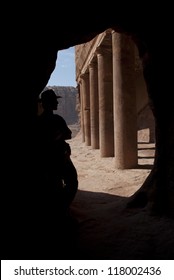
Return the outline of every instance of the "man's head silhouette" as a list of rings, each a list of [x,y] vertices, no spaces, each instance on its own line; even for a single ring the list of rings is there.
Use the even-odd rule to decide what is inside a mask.
[[[54,110],[58,109],[57,108],[58,103],[58,99],[62,97],[61,96],[56,95],[53,89],[49,89],[47,90],[46,90],[41,93],[41,97],[40,99],[42,103],[44,109],[48,108]]]

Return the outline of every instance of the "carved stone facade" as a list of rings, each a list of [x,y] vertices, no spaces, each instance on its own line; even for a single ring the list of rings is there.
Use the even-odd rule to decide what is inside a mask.
[[[138,142],[154,142],[154,121],[152,113],[149,107],[149,102],[143,75],[142,68],[137,49],[131,38],[124,34],[120,34],[109,28],[89,42],[75,47],[76,70],[76,79],[79,86],[80,104],[80,109],[82,140],[87,145],[91,145],[93,149],[100,149],[101,157],[115,157],[115,162],[116,168],[124,169],[136,167],[138,162]]]

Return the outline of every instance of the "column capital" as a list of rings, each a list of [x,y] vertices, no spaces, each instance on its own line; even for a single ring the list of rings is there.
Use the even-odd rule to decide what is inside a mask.
[[[84,79],[83,80],[87,78],[89,76],[89,72],[84,72],[86,73],[81,73],[80,75],[80,79]]]
[[[89,68],[96,68],[97,64],[97,61],[96,60],[92,60],[89,64]]]
[[[111,34],[118,33],[115,29],[112,29]]]
[[[108,54],[112,54],[111,49],[111,47],[109,46],[103,46],[101,45],[96,48],[96,52],[97,56],[102,55]]]

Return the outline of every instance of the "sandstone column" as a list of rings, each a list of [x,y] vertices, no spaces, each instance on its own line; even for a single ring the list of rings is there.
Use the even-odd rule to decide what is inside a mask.
[[[119,34],[113,30],[112,35],[113,59],[113,87],[114,109],[114,126],[115,158],[116,168],[124,169],[127,168],[133,168],[137,166],[138,159],[137,154],[137,119],[136,100],[135,77],[135,70],[134,63],[135,53],[134,44],[130,37],[123,34]]]
[[[112,55],[111,48],[102,46],[101,46],[97,48],[98,70],[98,82],[99,104],[99,136],[101,157],[113,157],[114,155],[114,139],[113,116],[113,89],[112,66]]]
[[[88,147],[89,146],[91,145],[91,141],[90,120],[90,102],[89,85],[89,73],[85,73],[81,75],[82,86],[83,98],[83,105],[84,121],[84,125],[85,143]]]
[[[82,80],[80,80],[79,85],[80,101],[79,99],[80,105],[80,125],[82,138],[82,142],[85,142],[85,137],[84,122],[84,110],[83,97],[83,93]]]
[[[98,90],[98,74],[97,63],[98,62],[94,61],[89,64],[89,76],[90,94],[90,114],[91,132],[91,145],[93,149],[99,149],[99,109]]]

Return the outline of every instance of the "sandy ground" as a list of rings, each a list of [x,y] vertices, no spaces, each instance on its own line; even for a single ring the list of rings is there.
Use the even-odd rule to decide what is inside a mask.
[[[71,208],[71,212],[78,222],[77,229],[77,238],[75,246],[75,254],[77,259],[174,259],[174,221],[166,217],[157,217],[152,215],[148,209],[127,209],[126,205],[131,195],[138,189],[139,189],[152,168],[154,157],[154,144],[144,143],[138,144],[138,166],[136,169],[124,170],[115,170],[114,158],[101,158],[100,154],[100,150],[93,150],[91,146],[87,146],[82,141],[80,131],[75,137],[68,141],[70,143],[72,151],[72,159],[77,170],[79,182],[79,188]]]

